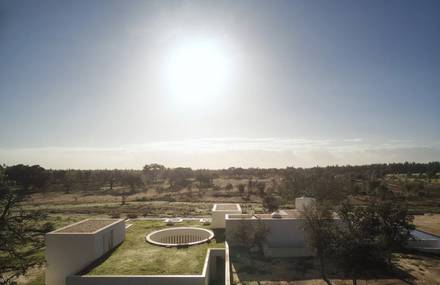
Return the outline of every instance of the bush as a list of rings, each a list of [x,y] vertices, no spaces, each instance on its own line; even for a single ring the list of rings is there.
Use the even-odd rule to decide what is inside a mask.
[[[145,196],[141,196],[143,197],[138,197],[134,200],[138,202],[144,202],[152,200]]]
[[[113,218],[120,218],[120,212],[116,210],[114,210],[110,213],[110,217]]]
[[[128,212],[127,217],[131,219],[135,219],[139,216],[135,213],[129,213]]]
[[[174,202],[177,200],[170,195],[168,194],[166,195],[164,195],[161,199],[161,200],[170,202]]]

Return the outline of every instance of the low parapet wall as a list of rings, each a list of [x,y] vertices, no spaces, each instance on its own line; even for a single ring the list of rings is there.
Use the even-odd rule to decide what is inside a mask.
[[[199,275],[169,275],[171,276],[163,275],[155,275],[145,276],[141,275],[121,276],[116,275],[114,276],[69,276],[67,279],[67,284],[70,285],[123,285],[127,284],[134,285],[207,285],[205,276]]]
[[[225,257],[224,255],[225,261],[225,284],[223,285],[228,285],[232,284],[231,271],[232,271],[229,254],[229,246],[227,242],[225,242]]]
[[[96,275],[91,276],[85,275],[76,275],[68,276],[66,283],[68,285],[124,285],[128,284],[133,285],[208,285],[211,278],[211,274],[215,274],[217,258],[217,256],[224,257],[225,260],[225,249],[214,249],[208,249],[203,269],[202,274],[198,275],[100,275],[102,276]]]

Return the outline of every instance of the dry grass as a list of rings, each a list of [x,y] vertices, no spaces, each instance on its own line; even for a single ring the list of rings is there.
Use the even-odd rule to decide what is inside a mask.
[[[233,284],[240,285],[273,285],[277,284],[288,285],[298,284],[305,285],[326,284],[320,277],[318,260],[311,258],[273,258],[267,259],[263,257],[251,256],[240,249],[232,248],[231,253]],[[393,258],[393,262],[396,266],[396,272],[370,272],[359,278],[358,285],[382,285],[389,284],[402,285],[406,284],[429,285],[436,285],[440,284],[440,257],[409,253],[404,254],[394,254]],[[327,265],[327,274],[333,285],[352,284],[352,280],[337,269],[333,262],[330,260]]]
[[[63,233],[92,233],[113,223],[117,221],[116,220],[104,219],[90,219],[92,220],[87,220],[67,227],[59,230],[56,232]]]
[[[431,233],[435,234],[440,236],[440,214],[428,214],[426,215],[420,215],[414,216],[414,223],[418,229]]]

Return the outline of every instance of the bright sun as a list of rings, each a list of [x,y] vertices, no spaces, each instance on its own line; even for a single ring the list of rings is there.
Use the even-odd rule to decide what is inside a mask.
[[[203,102],[209,101],[220,96],[226,92],[226,88],[231,76],[231,66],[230,59],[227,55],[225,50],[217,41],[203,40],[188,42],[183,44],[172,50],[167,60],[165,67],[165,76],[167,86],[173,95],[173,99],[181,104],[182,102],[188,105],[199,105]]]

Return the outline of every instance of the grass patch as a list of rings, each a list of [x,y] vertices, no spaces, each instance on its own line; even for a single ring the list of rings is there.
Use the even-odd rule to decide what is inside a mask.
[[[127,229],[125,241],[107,258],[90,270],[86,275],[160,275],[164,274],[175,275],[184,275],[201,274],[206,256],[208,248],[220,248],[224,247],[224,242],[222,238],[217,236],[218,240],[214,239],[209,243],[191,246],[187,248],[168,248],[152,245],[145,241],[146,234],[164,227],[163,221],[134,221],[132,226]],[[190,221],[184,221],[177,226],[188,226],[201,227],[198,222]]]

